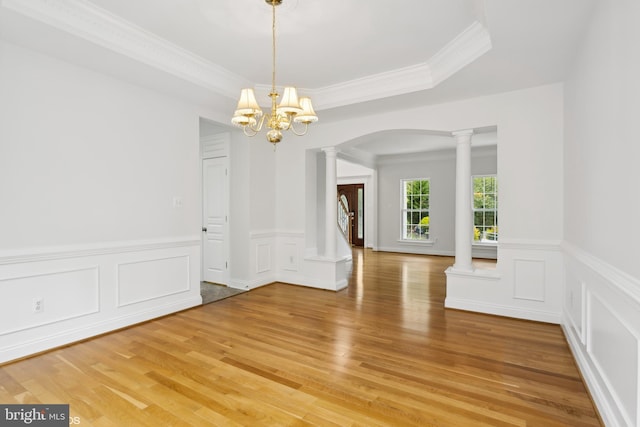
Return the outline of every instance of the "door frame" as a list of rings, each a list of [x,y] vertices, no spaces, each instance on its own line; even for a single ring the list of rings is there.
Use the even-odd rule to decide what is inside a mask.
[[[365,215],[366,211],[366,204],[365,183],[354,183],[352,184],[338,184],[337,189],[338,197],[340,197],[341,193],[344,194],[349,202],[349,207],[350,213],[353,213],[352,218],[351,242],[353,246],[361,247],[365,247],[366,223]],[[358,238],[358,228],[359,224],[357,208],[358,210],[358,199],[357,197],[358,189],[362,189],[362,219],[361,217],[362,238]]]
[[[231,260],[230,253],[231,249],[230,240],[230,224],[231,220],[230,213],[230,174],[229,155],[231,135],[228,131],[227,132],[204,136],[200,136],[200,154],[199,163],[200,185],[200,219],[201,227],[204,231],[205,223],[205,190],[204,161],[208,159],[217,158],[224,158],[227,176],[226,183],[226,198],[225,202],[226,206],[226,226],[227,230],[224,250],[226,254],[226,271],[223,280],[216,282],[230,287],[230,278]],[[206,233],[201,230],[200,271],[200,281],[204,281],[205,263],[205,245]]]

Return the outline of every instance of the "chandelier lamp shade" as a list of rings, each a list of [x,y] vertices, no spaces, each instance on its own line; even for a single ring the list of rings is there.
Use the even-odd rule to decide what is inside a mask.
[[[276,6],[281,4],[283,0],[265,0],[266,3],[272,6],[272,80],[271,91],[268,95],[271,99],[271,109],[270,113],[264,113],[256,100],[254,90],[250,88],[242,89],[238,103],[232,119],[233,124],[242,128],[246,136],[253,137],[261,131],[264,125],[269,129],[266,134],[267,140],[274,145],[281,141],[283,136],[282,131],[290,131],[299,136],[306,134],[309,124],[316,122],[318,119],[309,97],[299,97],[295,87],[284,87],[279,105],[277,100],[280,95],[276,89]]]

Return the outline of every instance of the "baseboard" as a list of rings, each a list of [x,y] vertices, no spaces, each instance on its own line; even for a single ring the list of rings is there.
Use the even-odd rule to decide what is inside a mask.
[[[258,278],[260,279],[251,280],[231,279],[229,285],[229,287],[237,289],[245,290],[249,290],[257,288],[276,282],[275,278],[271,277]]]
[[[640,312],[640,281],[603,260],[564,241],[565,275],[565,296],[563,308],[563,328],[567,341],[598,410],[605,424],[613,426],[640,426],[640,404],[638,400],[640,393],[640,324],[637,317]]]
[[[606,426],[613,426],[622,425],[614,414],[620,411],[611,407],[609,395],[600,384],[597,373],[590,364],[588,356],[583,353],[579,344],[580,341],[571,328],[566,327],[565,323],[561,325],[565,336],[570,349],[579,368],[581,374],[586,384],[592,398],[603,421]]]
[[[385,252],[400,253],[404,253],[424,255],[445,256],[455,256],[455,251],[450,251],[434,250],[430,248],[426,247],[423,248],[417,245],[411,245],[413,246],[402,247],[398,247],[380,246],[373,249],[375,251]]]
[[[457,298],[445,297],[445,308],[456,309],[494,315],[550,323],[559,324],[561,320],[557,313],[530,309],[523,309],[511,306],[507,306],[494,304],[490,304],[473,300],[468,300]]]
[[[26,356],[140,322],[202,304],[199,289],[200,255],[200,241],[181,237],[175,239],[120,242],[99,242],[91,245],[42,248],[19,251],[3,252],[0,257],[0,363]],[[36,310],[34,301],[39,301],[40,308]]]
[[[200,296],[187,298],[167,304],[127,315],[109,319],[80,327],[48,336],[6,347],[0,350],[0,365],[11,361],[58,347],[67,345],[99,335],[110,332],[180,311],[202,305],[202,300]]]

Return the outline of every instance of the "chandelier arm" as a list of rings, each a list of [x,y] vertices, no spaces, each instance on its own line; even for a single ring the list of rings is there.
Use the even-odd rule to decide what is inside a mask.
[[[264,114],[259,120],[256,126],[251,129],[255,131],[256,132],[260,132],[262,128],[265,121],[265,119],[268,115],[269,114]]]
[[[246,136],[251,137],[255,136],[258,132],[249,126],[247,125],[242,128],[243,130],[243,132]]]
[[[302,131],[298,131],[295,127],[294,123],[295,123],[292,119],[291,122],[289,130],[291,130],[294,134],[298,136],[302,136],[306,134],[308,129],[308,123],[304,123],[304,127]]]

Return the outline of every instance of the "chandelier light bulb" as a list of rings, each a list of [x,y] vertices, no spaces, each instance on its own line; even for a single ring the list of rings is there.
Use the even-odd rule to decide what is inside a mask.
[[[318,121],[318,117],[314,111],[309,97],[299,97],[296,88],[290,86],[284,87],[280,104],[275,103],[279,95],[276,89],[276,6],[281,4],[283,0],[265,0],[272,8],[272,86],[270,95],[271,101],[271,113],[263,113],[255,97],[254,89],[248,88],[242,89],[235,112],[231,120],[234,125],[241,127],[246,136],[254,136],[260,132],[265,122],[268,129],[266,136],[268,141],[274,145],[281,141],[283,136],[282,131],[290,131],[299,136],[306,134],[309,125]],[[301,124],[301,128],[297,129],[295,124]]]

